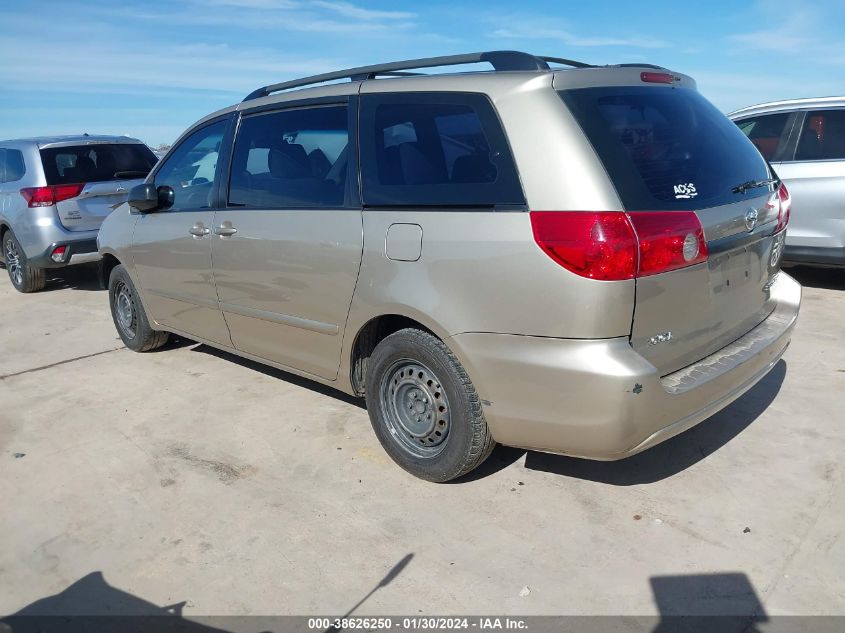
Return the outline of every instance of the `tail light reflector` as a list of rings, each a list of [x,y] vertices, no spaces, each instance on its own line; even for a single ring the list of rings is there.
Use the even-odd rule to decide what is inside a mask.
[[[708,253],[702,227],[695,213],[683,211],[659,212],[553,212],[530,212],[531,223],[535,241],[548,256],[565,268],[583,277],[606,281],[621,280],[662,273],[706,261]]]
[[[24,188],[19,191],[30,208],[39,207],[51,206],[61,201],[73,198],[80,194],[85,185],[83,184],[63,184],[61,185],[52,185],[37,187]]]
[[[67,245],[61,245],[54,248],[51,254],[51,259],[56,262],[63,262],[67,249]]]
[[[778,205],[778,217],[775,231],[776,233],[786,228],[791,214],[791,197],[785,184],[782,181],[777,191]]]

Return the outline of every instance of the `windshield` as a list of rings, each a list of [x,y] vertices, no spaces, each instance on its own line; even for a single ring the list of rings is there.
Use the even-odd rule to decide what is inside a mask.
[[[617,86],[567,90],[560,93],[594,147],[615,185],[625,208],[629,210],[692,210],[735,202],[743,199],[743,192],[733,191],[739,184],[771,178],[767,164],[756,148],[732,122],[696,91],[687,89],[670,89],[639,86]]]
[[[157,161],[152,151],[144,144],[135,143],[131,144],[101,144],[57,147],[41,149],[40,152],[47,182],[50,185],[96,182],[145,178]]]

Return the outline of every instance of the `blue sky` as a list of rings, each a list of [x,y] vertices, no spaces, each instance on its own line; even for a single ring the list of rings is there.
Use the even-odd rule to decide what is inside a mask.
[[[310,74],[381,61],[481,50],[512,49],[584,60],[596,64],[647,61],[690,74],[698,81],[699,89],[723,111],[774,99],[845,94],[845,4],[841,0],[732,2],[717,0],[700,4],[656,1],[569,2],[565,0],[528,2],[470,1],[389,2],[378,0],[150,0],[138,3],[97,0],[75,3],[64,0],[3,0],[0,5],[0,138],[59,133],[111,133],[135,135],[152,145],[172,142],[188,125],[211,111],[238,101],[257,86]]]

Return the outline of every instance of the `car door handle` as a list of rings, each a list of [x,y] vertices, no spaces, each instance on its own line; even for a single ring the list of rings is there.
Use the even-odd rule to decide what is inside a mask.
[[[210,233],[210,229],[204,226],[202,222],[196,222],[194,226],[189,229],[189,233],[194,236],[200,238]]]
[[[219,226],[214,228],[214,233],[222,238],[229,237],[237,233],[237,229],[233,227],[229,221],[225,221]]]

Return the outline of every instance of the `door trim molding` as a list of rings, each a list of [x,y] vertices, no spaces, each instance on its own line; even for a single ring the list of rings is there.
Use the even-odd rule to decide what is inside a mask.
[[[251,308],[230,303],[220,302],[220,308],[225,314],[226,312],[290,326],[315,332],[327,335],[335,336],[339,333],[339,329],[338,325],[318,321],[281,313]]]
[[[190,295],[178,294],[156,289],[145,288],[145,292],[168,299],[212,308],[219,309],[218,301],[214,299],[208,299]]]

